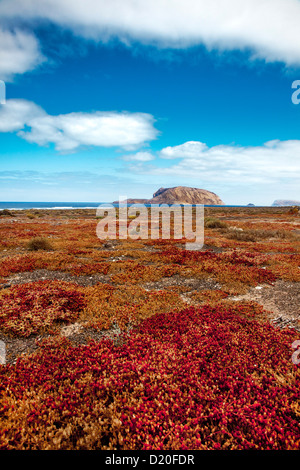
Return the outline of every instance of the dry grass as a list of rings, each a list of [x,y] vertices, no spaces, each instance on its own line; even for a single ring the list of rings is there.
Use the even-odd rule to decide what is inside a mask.
[[[51,251],[53,250],[53,246],[52,245],[49,241],[48,239],[41,237],[36,237],[32,239],[27,243],[27,249],[30,251],[37,251],[42,250],[47,251]]]
[[[293,238],[293,234],[283,230],[261,229],[247,229],[245,230],[229,230],[224,233],[226,238],[234,240],[254,242],[259,240],[274,239],[280,239]]]
[[[206,228],[226,228],[228,227],[226,223],[223,221],[217,218],[213,217],[205,217],[204,222],[205,229]]]

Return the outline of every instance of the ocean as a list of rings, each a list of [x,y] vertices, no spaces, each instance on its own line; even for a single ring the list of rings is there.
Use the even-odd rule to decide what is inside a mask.
[[[4,201],[0,203],[0,209],[9,209],[13,210],[28,209],[71,209],[80,208],[91,209],[96,208],[104,202],[10,202]]]
[[[4,201],[0,203],[0,210],[7,209],[15,210],[38,209],[74,209],[78,208],[85,209],[96,209],[99,205],[104,204],[113,204],[110,202],[14,202]],[[205,205],[205,207],[250,207],[243,205],[227,205],[221,206]],[[146,207],[151,207],[151,204],[145,204]],[[257,207],[271,207],[269,206],[254,206]],[[118,203],[113,205],[118,206]],[[157,205],[152,204],[156,207]],[[130,204],[127,205],[130,206]]]

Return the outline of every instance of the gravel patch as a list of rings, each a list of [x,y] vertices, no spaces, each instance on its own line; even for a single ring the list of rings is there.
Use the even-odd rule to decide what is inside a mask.
[[[14,285],[26,283],[31,282],[36,282],[42,280],[58,280],[75,283],[82,286],[91,286],[95,285],[99,283],[108,283],[110,279],[109,275],[100,274],[86,275],[75,276],[67,272],[59,271],[53,271],[45,269],[40,269],[30,272],[25,272],[16,274],[11,276],[6,279],[6,283],[2,285],[2,288],[6,288]]]
[[[38,342],[41,338],[41,336],[34,336],[27,338],[11,337],[7,335],[0,334],[0,340],[2,345],[2,349],[4,353],[2,359],[3,359],[0,363],[5,364],[14,364],[19,356],[30,354],[38,349]]]
[[[143,284],[142,288],[143,286],[147,290],[160,290],[173,287],[178,286],[186,288],[187,292],[191,291],[208,290],[214,290],[221,289],[221,285],[214,280],[209,278],[207,279],[184,278],[179,275],[175,275],[170,277],[164,277],[159,280]]]
[[[274,283],[274,286],[267,285],[263,285],[251,288],[247,294],[234,297],[228,297],[227,300],[242,301],[254,301],[260,304],[268,313],[269,321],[275,326],[282,328],[287,327],[294,328],[300,331],[300,282],[290,282],[279,280]]]
[[[120,344],[123,340],[121,337],[121,331],[117,325],[107,330],[98,330],[93,328],[89,328],[77,322],[72,324],[60,326],[57,330],[57,337],[61,336],[67,338],[72,346],[78,346],[86,344],[92,341],[98,342],[104,339],[111,339],[116,344]],[[46,334],[44,335],[33,335],[27,338],[13,337],[0,333],[0,364],[4,365],[9,364],[15,364],[18,358],[25,355],[30,355],[37,351],[40,346],[41,339],[42,340],[55,337]]]

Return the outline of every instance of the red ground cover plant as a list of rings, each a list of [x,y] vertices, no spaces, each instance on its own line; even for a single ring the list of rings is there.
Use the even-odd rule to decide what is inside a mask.
[[[237,310],[223,305],[207,306],[155,315],[141,323],[139,329],[133,332],[118,346],[107,340],[78,347],[71,346],[66,340],[53,340],[32,356],[19,359],[15,365],[0,368],[1,380],[1,418],[0,449],[6,449],[205,449],[300,449],[299,415],[300,379],[299,368],[291,362],[291,343],[300,337],[295,331],[277,330],[270,325],[258,323],[255,319],[255,309],[250,309],[249,318],[245,318],[247,307],[245,303],[240,316]]]
[[[297,282],[300,282],[300,254],[290,254],[286,255],[278,254],[271,257],[269,270],[270,268],[274,274],[279,278],[286,280]]]
[[[79,291],[78,286],[73,284],[59,281],[38,281],[14,286],[4,291],[0,296],[0,327],[3,332],[25,337],[27,337],[40,331],[45,331],[49,326],[53,326],[58,322],[75,320],[85,305],[84,297],[83,293]]]
[[[35,270],[35,260],[34,255],[17,255],[13,256],[8,256],[0,260],[0,276],[6,277],[12,274],[29,271]]]
[[[262,267],[262,263],[267,263],[269,257],[247,252],[240,252],[234,251],[223,253],[216,253],[209,251],[192,251],[184,250],[174,247],[163,251],[156,255],[166,262],[190,267],[192,274],[199,277],[207,275],[211,276],[225,286],[229,293],[242,292],[248,286],[253,286],[262,283],[272,284],[278,277],[270,270],[266,266]]]
[[[213,248],[198,252],[184,250],[184,240],[126,240],[106,244],[97,238],[95,230],[97,222],[92,212],[89,220],[70,212],[55,215],[45,213],[17,214],[13,221],[0,219],[0,284],[10,283],[9,276],[39,269],[63,271],[76,276],[105,275],[105,282],[85,287],[60,281],[33,282],[0,290],[0,333],[22,339],[35,334],[50,334],[33,355],[20,357],[15,364],[0,366],[0,449],[230,449],[299,449],[300,445],[300,379],[300,367],[292,363],[292,343],[300,337],[295,330],[277,330],[266,322],[267,313],[255,302],[236,302],[228,300],[229,295],[248,291],[250,286],[265,283],[271,284],[277,279],[300,281],[299,258],[300,245],[295,216],[270,212],[228,212],[220,207],[218,216],[228,224],[227,229],[217,227],[205,230],[205,242]],[[116,323],[119,328],[115,340],[103,340],[76,347],[58,335],[60,322],[80,322],[83,328],[109,329]],[[28,243],[35,236],[49,239],[53,251],[28,252]],[[229,238],[230,226],[241,228],[250,236],[249,241]],[[220,284],[216,289],[188,287],[189,281],[197,279],[200,283],[207,280]],[[276,237],[276,229],[287,232]]]
[[[161,290],[147,291],[139,286],[133,285],[113,286],[106,284],[99,284],[95,286],[89,287],[84,290],[86,302],[86,306],[79,318],[87,325],[97,329],[108,329],[117,324],[121,330],[127,330],[127,328],[137,324],[142,320],[156,313],[169,311],[172,309],[182,309],[186,305],[178,293]]]
[[[99,259],[94,259],[96,255],[86,256],[81,256],[77,255],[73,252],[67,253],[63,251],[58,252],[48,253],[40,253],[26,254],[6,257],[0,260],[0,276],[7,276],[21,272],[33,271],[37,269],[61,270],[64,271],[69,272],[74,275],[86,275],[99,273],[106,274],[109,270],[109,264]]]

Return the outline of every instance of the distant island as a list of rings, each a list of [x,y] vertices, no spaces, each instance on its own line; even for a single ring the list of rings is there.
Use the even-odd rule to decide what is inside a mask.
[[[219,196],[214,193],[204,189],[193,188],[189,187],[179,186],[171,188],[161,188],[152,195],[154,196],[150,199],[128,199],[125,201],[121,201],[121,202],[129,204],[189,204],[193,205],[197,204],[210,205],[224,205],[224,203]],[[116,205],[119,201],[114,201]]]
[[[273,206],[300,206],[300,201],[292,200],[275,200],[272,205]]]

